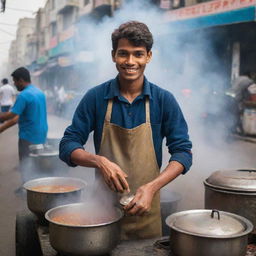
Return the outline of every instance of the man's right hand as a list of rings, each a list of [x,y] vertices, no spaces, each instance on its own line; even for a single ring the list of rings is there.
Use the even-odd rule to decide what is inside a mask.
[[[122,193],[126,191],[129,192],[130,190],[129,185],[126,179],[128,176],[118,165],[112,162],[105,157],[101,156],[97,156],[96,160],[97,162],[98,167],[102,174],[105,181],[110,188],[111,190]]]

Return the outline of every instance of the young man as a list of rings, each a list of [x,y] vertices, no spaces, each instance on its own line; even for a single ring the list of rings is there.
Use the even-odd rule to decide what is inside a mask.
[[[45,96],[41,90],[31,84],[30,74],[28,70],[23,67],[17,69],[11,74],[13,78],[14,83],[18,91],[20,91],[19,95],[18,95],[13,107],[8,112],[0,114],[0,121],[6,121],[0,127],[0,133],[12,126],[18,122],[19,128],[19,135],[18,148],[20,164],[20,168],[23,181],[26,181],[24,174],[24,169],[22,165],[27,157],[29,156],[29,145],[34,144],[41,144],[45,143],[48,129],[47,121],[46,100]]]
[[[16,94],[14,88],[10,85],[8,83],[8,79],[4,78],[2,81],[3,86],[0,89],[0,98],[1,112],[8,112],[10,108],[13,104],[15,97]]]
[[[111,190],[122,193],[129,190],[136,196],[124,209],[127,214],[122,220],[122,239],[135,239],[161,236],[161,223],[159,190],[179,175],[188,171],[192,163],[191,149],[192,145],[189,139],[187,126],[182,113],[176,101],[171,93],[149,82],[144,75],[144,71],[152,56],[151,50],[153,42],[152,35],[146,25],[137,21],[132,21],[123,24],[112,33],[112,58],[118,71],[117,77],[100,85],[95,87],[87,92],[77,108],[73,118],[72,125],[67,128],[60,144],[60,158],[72,167],[77,165],[96,168],[96,174],[101,176]],[[171,157],[170,162],[160,174],[160,170],[162,159],[162,141],[165,136]],[[96,154],[90,153],[84,150],[83,146],[86,142],[90,131],[94,131],[94,142]]]

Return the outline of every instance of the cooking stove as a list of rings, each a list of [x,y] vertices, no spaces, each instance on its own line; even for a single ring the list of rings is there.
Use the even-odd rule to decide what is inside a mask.
[[[121,241],[115,249],[110,253],[106,255],[100,255],[103,256],[176,256],[171,253],[169,243],[169,237],[162,237],[154,239],[136,240],[126,241]],[[43,255],[41,256],[64,256],[64,255],[58,254],[50,245],[48,229],[47,227],[38,226],[38,233],[41,246]],[[249,244],[247,248],[247,252],[245,256],[256,256],[256,243],[254,244]]]

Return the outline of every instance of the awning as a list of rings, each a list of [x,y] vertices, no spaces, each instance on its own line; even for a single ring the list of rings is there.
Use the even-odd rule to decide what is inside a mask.
[[[215,0],[209,2],[198,4],[196,5],[178,9],[173,11],[169,11],[165,16],[166,22],[176,31],[183,31],[218,26],[233,24],[238,23],[256,21],[256,0]]]

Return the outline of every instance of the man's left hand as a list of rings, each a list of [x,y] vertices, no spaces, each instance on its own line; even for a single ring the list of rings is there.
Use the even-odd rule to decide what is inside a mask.
[[[130,215],[134,215],[141,216],[145,215],[150,211],[152,202],[154,195],[154,193],[150,185],[151,184],[145,184],[137,189],[136,193],[134,198],[128,205],[124,206],[124,210]]]

